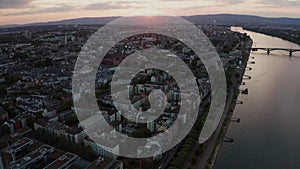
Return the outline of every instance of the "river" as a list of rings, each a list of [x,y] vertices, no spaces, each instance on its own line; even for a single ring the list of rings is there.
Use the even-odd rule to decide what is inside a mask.
[[[253,69],[250,71],[246,71],[244,75],[250,75],[252,79],[243,81],[247,84],[241,88],[249,88],[249,95],[239,95],[239,99],[245,103],[241,105],[237,104],[233,117],[237,117],[241,119],[241,123],[231,123],[228,129],[226,136],[230,137],[234,139],[234,144],[224,142],[220,151],[214,169],[300,169],[300,52],[294,53],[291,59],[287,51],[271,51],[271,55],[267,55],[265,51],[251,52],[250,60],[254,60],[257,64],[248,64]],[[253,40],[253,47],[270,47],[291,48],[300,49],[299,45],[277,38],[253,32],[240,30],[238,31],[248,33]]]

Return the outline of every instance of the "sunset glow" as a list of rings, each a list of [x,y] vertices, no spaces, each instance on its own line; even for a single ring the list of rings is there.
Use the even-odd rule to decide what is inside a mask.
[[[137,0],[131,0],[127,1],[123,0],[110,1],[106,0],[92,0],[88,1],[70,0],[61,1],[59,0],[0,0],[0,25],[11,24],[21,24],[35,22],[41,22],[67,19],[83,17],[93,17],[116,16],[126,16],[138,13],[143,13],[154,14],[148,12],[161,12],[179,16],[209,14],[227,13],[240,14],[247,14],[274,17],[279,16],[296,17],[300,16],[300,11],[298,10],[300,6],[300,1],[296,0],[292,1],[278,0],[273,1],[269,0],[223,0],[225,1],[217,0],[210,0],[206,1],[198,0],[189,0],[185,1],[175,0],[155,0],[151,1]]]

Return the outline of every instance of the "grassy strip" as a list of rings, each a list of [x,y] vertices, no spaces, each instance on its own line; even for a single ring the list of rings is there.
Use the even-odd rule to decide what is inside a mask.
[[[175,154],[174,158],[175,157],[170,163],[168,169],[180,169],[184,167],[185,162],[190,155],[191,150],[196,146],[197,147],[198,147],[195,152],[195,153],[192,158],[191,163],[194,164],[196,163],[196,159],[195,157],[200,155],[200,154],[203,150],[203,144],[199,144],[198,141],[199,136],[202,129],[206,120],[209,110],[209,106],[206,106],[206,108],[204,112],[201,117],[198,117],[195,124],[190,133],[186,138],[183,143],[179,151]]]

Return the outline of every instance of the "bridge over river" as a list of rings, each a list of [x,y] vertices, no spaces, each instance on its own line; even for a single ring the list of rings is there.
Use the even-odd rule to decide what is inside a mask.
[[[289,56],[292,57],[293,56],[293,52],[297,52],[300,51],[300,49],[295,49],[281,48],[260,48],[254,47],[256,48],[251,48],[252,51],[256,51],[261,50],[267,51],[268,56],[269,55],[271,51],[278,51],[279,50],[284,51],[288,51],[289,52]]]

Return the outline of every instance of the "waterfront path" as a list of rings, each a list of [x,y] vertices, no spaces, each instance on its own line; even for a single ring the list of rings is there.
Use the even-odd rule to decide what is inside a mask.
[[[209,159],[213,152],[214,153],[216,143],[218,139],[219,134],[221,130],[225,119],[229,110],[231,104],[230,104],[233,98],[234,93],[232,88],[230,91],[228,99],[226,105],[226,107],[223,114],[219,125],[212,137],[205,143],[205,148],[201,156],[200,155],[200,160],[197,160],[197,162],[195,166],[195,169],[204,169],[209,160]]]
[[[205,169],[207,164],[209,163],[210,158],[213,154],[214,153],[218,153],[214,151],[216,146],[220,146],[222,145],[217,145],[218,138],[220,134],[220,132],[223,126],[225,118],[226,118],[231,106],[231,102],[233,101],[234,94],[234,90],[239,88],[240,84],[237,80],[234,75],[237,73],[238,73],[242,76],[240,76],[241,80],[243,76],[244,75],[247,64],[248,59],[249,59],[250,54],[251,53],[247,54],[247,61],[242,64],[241,68],[235,70],[232,77],[233,86],[230,89],[229,95],[227,100],[225,109],[218,127],[211,138],[205,143],[205,148],[202,154],[199,158],[201,159],[199,160],[197,160],[196,166],[192,168],[195,169]],[[251,47],[252,46],[252,42],[251,42],[247,44],[247,47]],[[213,166],[210,166],[210,168],[213,168]]]

